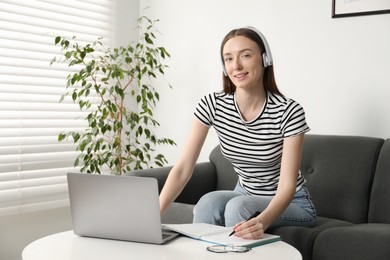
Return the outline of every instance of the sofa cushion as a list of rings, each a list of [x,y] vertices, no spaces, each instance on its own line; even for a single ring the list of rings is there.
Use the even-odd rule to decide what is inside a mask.
[[[331,227],[335,227],[350,226],[354,224],[344,221],[332,219],[322,217],[318,217],[316,220],[315,226],[311,228],[294,226],[285,226],[277,228],[271,230],[267,230],[267,233],[276,234],[281,236],[283,241],[291,245],[300,251],[302,256],[303,260],[311,260],[312,256],[314,243],[319,233],[324,230]]]
[[[175,202],[171,204],[171,205],[167,210],[165,214],[162,217],[162,223],[167,224],[175,224],[192,223],[193,219],[193,211],[194,205],[192,204],[180,203]]]
[[[320,260],[333,260],[337,259],[350,260],[369,260],[373,259],[378,260],[388,260],[390,255],[390,248],[389,244],[390,234],[390,225],[386,224],[361,224],[348,227],[338,227],[325,230],[319,234],[314,244],[313,259]]]
[[[368,222],[377,223],[390,223],[390,206],[389,208],[390,200],[390,139],[387,139],[384,144],[381,150],[379,157],[376,171],[373,182],[370,200],[370,205],[368,218]]]
[[[210,154],[209,158],[210,162],[211,162],[215,165],[217,173],[217,184],[216,189],[219,190],[233,190],[235,187],[237,183],[238,177],[231,163],[225,158],[221,152],[220,147],[218,144],[212,151]]]
[[[355,223],[362,223],[367,221],[369,199],[372,180],[375,170],[379,152],[384,140],[379,138],[350,136],[314,135],[306,135],[303,147],[301,170],[307,181],[307,185],[319,216],[343,220]]]

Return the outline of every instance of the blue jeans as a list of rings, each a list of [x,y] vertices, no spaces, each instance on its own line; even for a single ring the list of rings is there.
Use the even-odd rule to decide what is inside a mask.
[[[224,226],[233,226],[236,224],[249,218],[257,211],[261,212],[265,210],[273,197],[264,197],[248,195],[238,183],[234,191],[228,191],[224,190],[211,192],[204,195],[198,202],[194,208],[194,217],[193,222],[197,224],[201,222]],[[292,201],[283,213],[268,228],[275,228],[281,226],[289,226],[287,225],[311,227],[315,224],[316,212],[308,191],[305,185],[296,192]]]

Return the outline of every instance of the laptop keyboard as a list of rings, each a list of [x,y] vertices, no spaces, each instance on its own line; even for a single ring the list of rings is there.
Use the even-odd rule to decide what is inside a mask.
[[[179,233],[174,232],[164,229],[162,229],[162,241],[165,242],[169,241],[179,236]]]
[[[163,232],[162,237],[163,240],[171,236],[171,234],[168,234],[164,233]]]

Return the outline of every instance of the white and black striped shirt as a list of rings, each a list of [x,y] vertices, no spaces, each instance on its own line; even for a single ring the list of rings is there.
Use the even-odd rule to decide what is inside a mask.
[[[279,179],[283,144],[284,138],[304,133],[310,130],[306,122],[304,109],[294,100],[277,95],[267,91],[267,97],[262,111],[258,117],[249,122],[245,122],[241,116],[236,104],[234,94],[226,94],[222,92],[216,92],[205,96],[199,102],[194,114],[202,123],[209,127],[213,126],[218,134],[222,154],[230,161],[239,177],[239,180],[243,188],[251,195],[264,196],[271,196],[275,195]],[[306,182],[300,172],[297,181],[297,190]]]

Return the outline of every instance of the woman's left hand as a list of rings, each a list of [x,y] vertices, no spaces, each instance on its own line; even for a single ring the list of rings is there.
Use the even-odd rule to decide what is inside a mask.
[[[234,232],[235,230],[234,236],[240,237],[246,239],[259,239],[263,237],[265,230],[265,228],[263,224],[257,216],[256,218],[249,219],[251,220],[241,222],[234,226]]]

